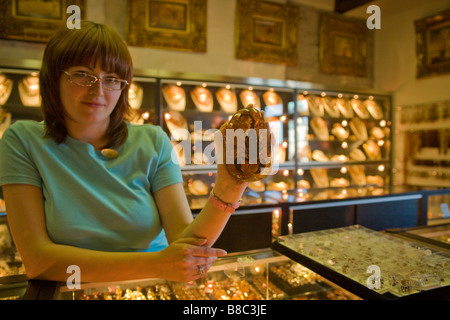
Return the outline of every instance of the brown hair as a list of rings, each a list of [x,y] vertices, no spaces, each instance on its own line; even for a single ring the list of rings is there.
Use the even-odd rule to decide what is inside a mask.
[[[48,43],[44,52],[42,66],[40,72],[40,91],[42,99],[41,108],[43,114],[45,126],[45,136],[51,138],[58,144],[64,142],[68,134],[65,125],[65,115],[60,96],[60,78],[63,70],[77,65],[92,66],[98,61],[102,69],[109,73],[115,73],[121,78],[131,83],[133,68],[131,56],[125,43],[117,33],[107,26],[88,21],[81,21],[81,29],[72,29],[64,28],[57,32]],[[122,92],[117,104],[110,116],[109,127],[106,134],[109,141],[105,147],[116,148],[126,141],[128,134],[127,126],[124,121],[130,110],[127,86]]]

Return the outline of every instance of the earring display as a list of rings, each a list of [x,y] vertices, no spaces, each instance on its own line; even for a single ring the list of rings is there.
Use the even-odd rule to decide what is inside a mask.
[[[137,110],[141,108],[143,97],[143,88],[138,84],[134,82],[131,83],[128,93],[129,103],[132,109]]]
[[[225,88],[220,88],[220,89],[216,91],[216,97],[223,111],[227,113],[233,113],[237,112],[237,98],[235,92],[229,89]]]
[[[213,99],[211,91],[204,87],[200,86],[197,86],[191,90],[190,94],[193,101],[198,110],[202,112],[212,112],[214,104],[213,103]]]
[[[11,92],[12,92],[13,84],[14,84],[12,80],[8,78],[5,74],[1,73],[0,74],[0,106],[5,104],[10,96]]]
[[[41,99],[39,89],[39,79],[37,75],[29,75],[22,79],[22,80],[19,84],[19,93],[21,101],[24,106],[33,107],[39,107],[41,103]]]
[[[165,84],[162,89],[162,93],[170,109],[174,111],[184,111],[186,106],[186,98],[184,89],[182,87],[172,84]]]

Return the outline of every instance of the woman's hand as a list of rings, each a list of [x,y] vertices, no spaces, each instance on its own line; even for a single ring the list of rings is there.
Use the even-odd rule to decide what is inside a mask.
[[[225,256],[227,252],[221,249],[212,248],[205,246],[207,239],[191,238],[185,238],[179,239],[170,244],[168,247],[158,252],[158,257],[155,265],[157,265],[160,273],[160,277],[172,281],[187,282],[195,280],[203,277],[210,267],[213,262],[219,257]]]

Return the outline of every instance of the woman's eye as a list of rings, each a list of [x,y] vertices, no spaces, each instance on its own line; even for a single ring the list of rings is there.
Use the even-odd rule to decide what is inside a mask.
[[[93,77],[89,74],[84,72],[77,72],[75,73],[77,77],[82,78],[84,78],[89,79]]]
[[[114,78],[105,78],[103,81],[106,83],[110,84],[114,84],[118,82],[118,79]]]

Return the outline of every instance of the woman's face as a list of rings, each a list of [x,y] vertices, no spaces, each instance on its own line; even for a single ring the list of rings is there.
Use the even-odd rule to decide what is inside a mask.
[[[121,90],[108,90],[103,88],[101,81],[97,81],[93,86],[81,86],[69,81],[69,77],[66,73],[62,73],[60,83],[60,91],[61,99],[66,116],[66,125],[74,124],[77,125],[100,125],[103,129],[108,127],[110,114],[114,109],[119,99],[122,92]],[[113,77],[120,78],[114,73],[107,73],[100,69],[97,64],[94,68],[83,66],[74,66],[64,70],[69,74],[73,72],[82,72],[96,77],[100,79],[107,77]]]

